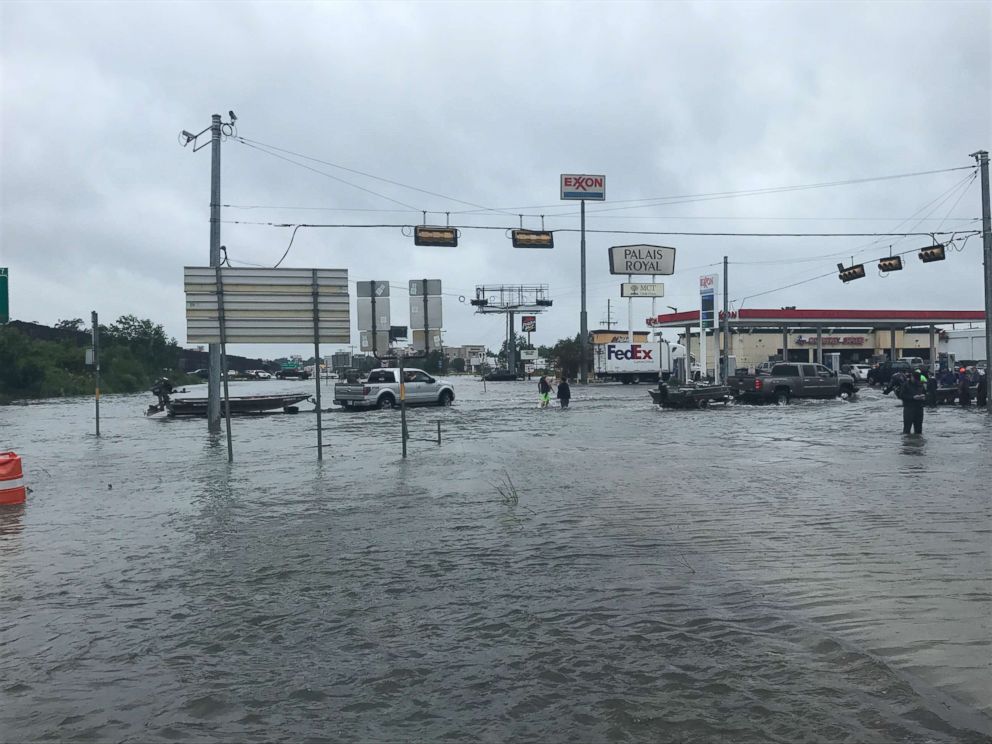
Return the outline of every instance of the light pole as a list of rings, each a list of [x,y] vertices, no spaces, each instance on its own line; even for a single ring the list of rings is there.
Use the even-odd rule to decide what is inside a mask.
[[[220,114],[212,115],[212,124],[195,135],[183,129],[179,136],[183,148],[192,143],[194,152],[206,147],[206,142],[198,145],[198,138],[209,131],[211,148],[210,240],[209,267],[220,267],[220,211],[221,189],[221,152],[220,148],[222,135],[231,137],[235,132],[234,124],[238,120],[233,111],[229,111],[230,122],[223,122]],[[211,343],[207,346],[209,351],[208,402],[207,415],[209,432],[220,432],[220,396],[221,352],[219,343]]]

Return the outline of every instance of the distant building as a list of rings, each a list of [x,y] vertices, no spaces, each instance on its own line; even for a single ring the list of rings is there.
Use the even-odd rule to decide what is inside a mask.
[[[787,307],[778,309],[745,309],[731,315],[729,353],[735,357],[738,367],[750,367],[765,361],[786,359],[791,362],[817,362],[820,348],[824,354],[837,353],[842,364],[912,356],[930,360],[931,328],[937,353],[947,351],[951,337],[969,337],[967,349],[949,349],[960,359],[965,351],[975,360],[985,359],[984,343],[970,342],[970,338],[985,333],[976,329],[950,330],[940,327],[984,322],[984,311],[805,309]],[[699,310],[660,315],[647,321],[656,331],[668,329],[667,338],[684,344],[688,329],[690,353],[699,361]],[[706,332],[707,367],[713,369],[718,347],[722,349],[722,334],[708,328]]]

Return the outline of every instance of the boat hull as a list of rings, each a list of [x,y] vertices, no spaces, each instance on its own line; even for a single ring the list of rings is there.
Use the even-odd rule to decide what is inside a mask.
[[[285,410],[304,400],[309,399],[309,394],[298,394],[287,395],[241,396],[229,398],[230,409],[231,415],[261,413],[282,409]],[[173,416],[207,416],[208,398],[184,398],[171,400],[167,405],[168,415]],[[226,416],[227,408],[225,401],[221,400],[221,414]]]

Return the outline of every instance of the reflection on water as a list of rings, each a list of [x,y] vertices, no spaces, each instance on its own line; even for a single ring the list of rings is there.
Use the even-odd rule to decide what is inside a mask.
[[[0,505],[0,538],[18,535],[23,531],[23,521],[26,505],[20,504],[18,505]],[[0,553],[4,552],[3,542],[0,542]]]
[[[90,401],[55,402],[3,410],[7,446],[21,453],[35,489],[26,507],[0,510],[0,664],[3,669],[0,739],[115,740],[432,740],[981,742],[989,735],[990,580],[989,427],[987,417],[943,407],[927,414],[925,438],[903,438],[900,408],[870,390],[855,401],[804,402],[786,407],[733,406],[696,412],[664,411],[650,405],[645,386],[574,386],[571,410],[537,409],[536,383],[478,383],[458,378],[455,408],[410,410],[410,459],[401,461],[398,411],[325,415],[325,461],[317,463],[314,415],[234,419],[234,464],[227,463],[225,434],[207,435],[204,421],[146,419],[143,396],[108,396],[101,407],[103,438],[80,436],[92,428]],[[311,382],[232,384],[232,394],[312,388]],[[442,446],[431,442],[442,422]]]

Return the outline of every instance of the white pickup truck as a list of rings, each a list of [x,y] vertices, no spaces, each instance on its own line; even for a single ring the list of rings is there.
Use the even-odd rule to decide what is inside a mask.
[[[345,408],[391,408],[400,404],[400,368],[378,368],[371,371],[364,382],[355,384],[339,383],[334,386],[334,403]],[[450,406],[455,396],[452,384],[437,379],[419,369],[404,368],[403,373],[405,393],[405,404],[410,405],[433,405]]]

